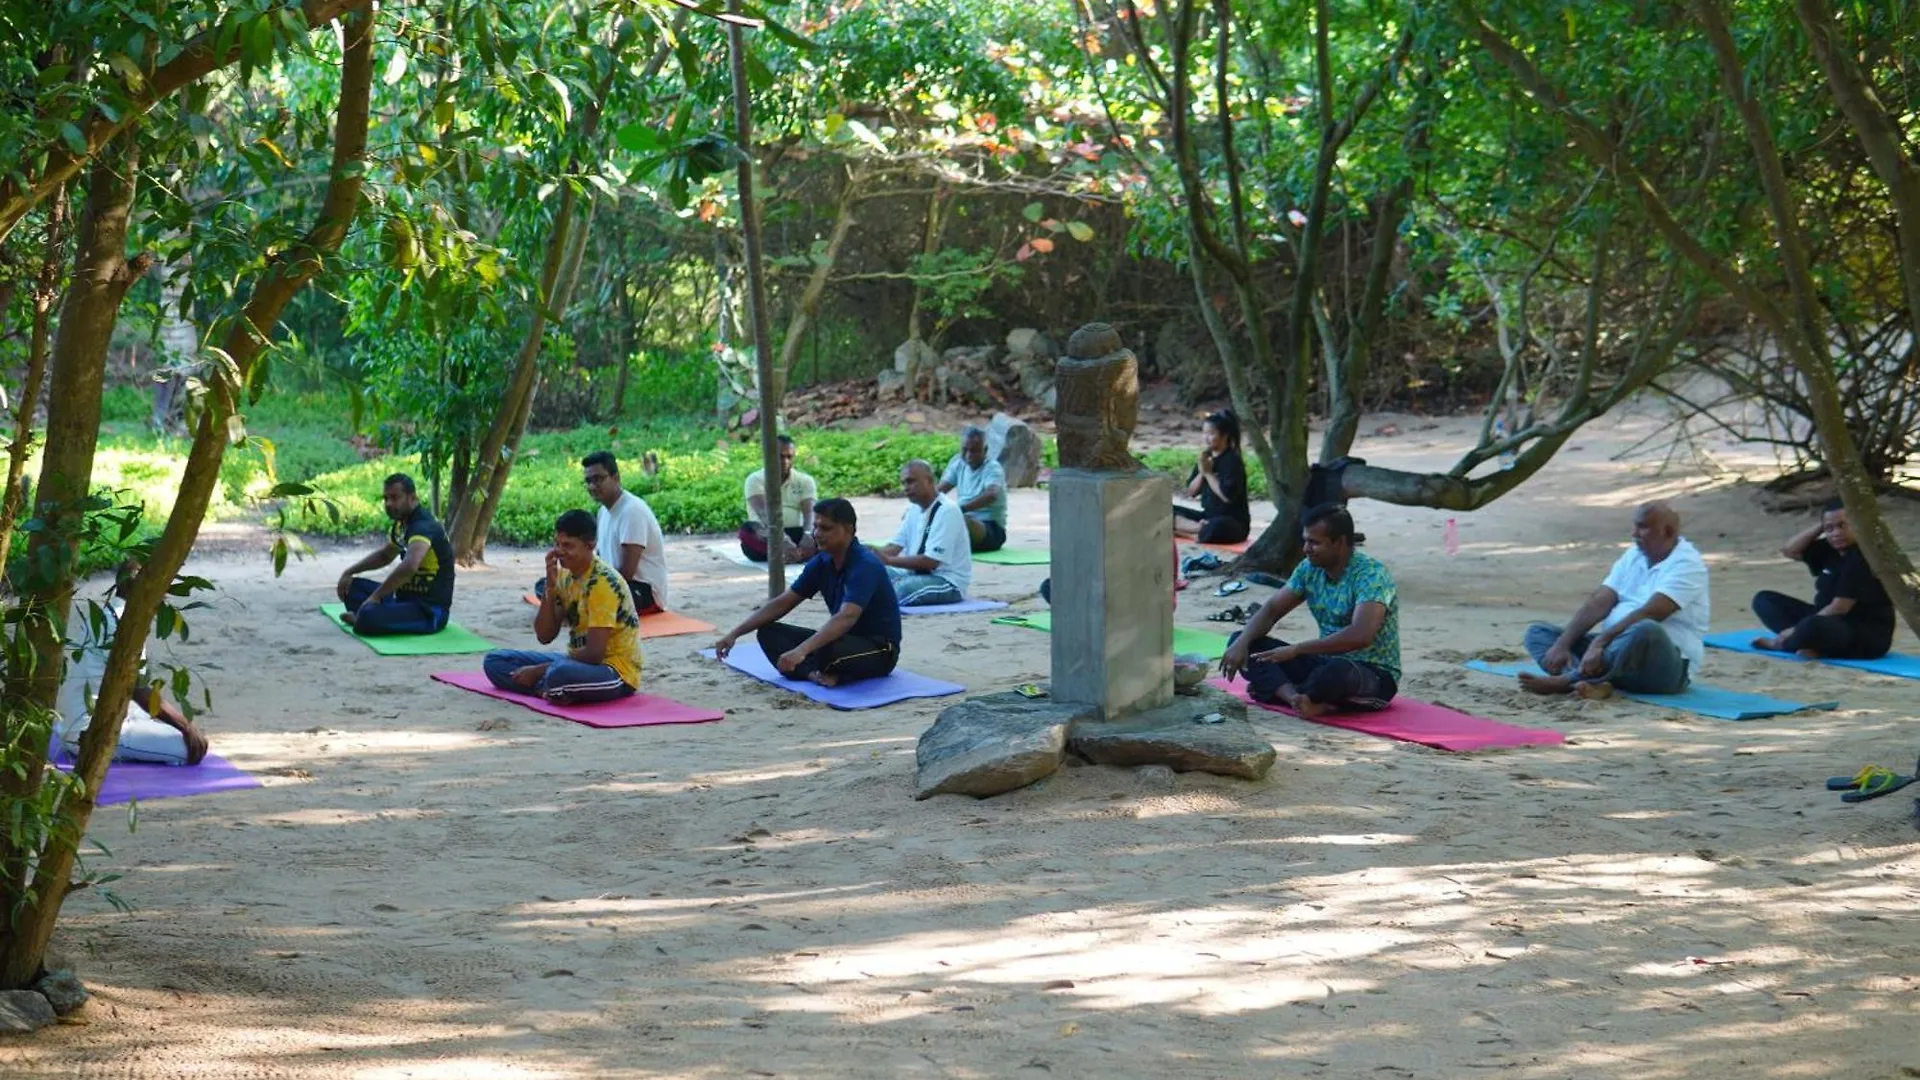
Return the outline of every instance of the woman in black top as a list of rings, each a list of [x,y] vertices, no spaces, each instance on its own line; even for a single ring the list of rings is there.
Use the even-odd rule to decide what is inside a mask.
[[[1804,658],[1875,659],[1890,651],[1896,619],[1890,599],[1853,541],[1846,514],[1838,499],[1824,507],[1821,523],[1795,536],[1780,550],[1785,557],[1804,563],[1817,580],[1813,604],[1774,591],[1762,591],[1753,597],[1752,610],[1775,635],[1754,640],[1755,648],[1796,653]]]
[[[1232,411],[1222,410],[1209,415],[1203,423],[1207,444],[1184,489],[1185,496],[1200,498],[1200,510],[1177,504],[1173,507],[1177,536],[1195,538],[1203,543],[1234,544],[1246,539],[1250,529],[1246,471],[1240,448],[1240,424]]]

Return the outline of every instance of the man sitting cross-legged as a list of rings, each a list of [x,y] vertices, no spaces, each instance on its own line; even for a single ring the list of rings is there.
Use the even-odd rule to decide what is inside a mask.
[[[610,451],[601,450],[587,455],[582,462],[584,484],[600,507],[596,514],[596,556],[616,572],[627,584],[636,609],[643,615],[658,613],[666,606],[667,570],[664,553],[664,535],[647,501],[623,488],[616,458]],[[535,582],[535,599],[545,591],[545,577]]]
[[[810,558],[814,553],[813,540],[807,533],[817,495],[817,484],[811,476],[794,468],[796,449],[791,436],[778,435],[782,528],[773,528],[767,520],[766,485],[765,469],[756,470],[747,476],[744,487],[747,518],[738,535],[742,552],[751,562],[767,562],[768,544],[778,537],[784,537],[783,562],[790,565]]]
[[[936,493],[934,477],[929,463],[915,458],[901,469],[901,482],[909,501],[893,541],[876,552],[887,566],[899,604],[906,607],[959,603],[970,584],[972,564],[963,511]]]
[[[139,566],[130,559],[119,568],[113,597],[98,606],[101,624],[93,627],[90,607],[76,602],[67,627],[70,639],[64,650],[69,661],[56,700],[55,740],[68,757],[78,759],[81,739],[92,720],[92,712],[106,669],[113,638],[117,634],[121,606]],[[121,762],[191,766],[201,763],[210,748],[206,735],[142,672],[132,688],[112,760]],[[147,655],[143,646],[140,659],[143,666]]]
[[[1310,509],[1303,518],[1304,558],[1285,585],[1258,610],[1242,632],[1234,634],[1221,661],[1221,674],[1229,679],[1244,671],[1254,700],[1281,704],[1309,719],[1335,709],[1379,710],[1395,695],[1401,671],[1396,585],[1384,564],[1355,548],[1366,539],[1355,531],[1347,508],[1327,503]],[[1266,635],[1278,621],[1304,601],[1308,605],[1323,636],[1294,645]]]
[[[1547,675],[1520,674],[1521,687],[1539,694],[1577,693],[1586,698],[1608,697],[1615,688],[1632,693],[1673,694],[1686,689],[1691,669],[1704,659],[1704,637],[1710,622],[1708,569],[1698,550],[1680,534],[1680,516],[1663,501],[1639,506],[1633,518],[1633,546],[1618,558],[1600,588],[1578,609],[1567,627],[1535,622],[1525,634],[1525,648]]]
[[[639,618],[624,579],[595,554],[596,525],[593,516],[577,509],[564,512],[556,521],[554,547],[546,555],[546,585],[533,621],[536,636],[543,645],[554,641],[563,625],[569,630],[568,651],[494,650],[484,657],[483,669],[490,682],[503,689],[540,696],[558,705],[606,701],[634,694],[641,684],[642,656],[639,643]]]
[[[938,490],[942,495],[954,491],[957,504],[964,514],[971,550],[975,552],[993,552],[1004,546],[1006,540],[1007,484],[1004,468],[998,461],[989,459],[987,433],[983,428],[969,425],[962,433],[962,451],[952,458],[940,480]]]
[[[1804,658],[1876,659],[1889,653],[1896,628],[1896,614],[1889,597],[1855,543],[1843,505],[1837,499],[1825,506],[1819,523],[1790,539],[1780,552],[1784,557],[1803,563],[1815,578],[1814,603],[1771,590],[1756,593],[1751,604],[1754,612],[1773,634],[1752,641],[1755,648],[1795,653]]]
[[[900,613],[893,585],[880,558],[857,540],[857,518],[852,504],[842,498],[827,498],[814,505],[813,537],[819,552],[810,558],[798,578],[784,591],[767,602],[712,646],[717,656],[724,659],[741,636],[753,631],[766,657],[782,673],[828,686],[890,674],[899,660],[901,633]],[[822,593],[832,617],[818,632],[778,621],[815,593]]]
[[[384,509],[392,522],[385,545],[345,570],[337,584],[337,593],[347,610],[341,618],[359,635],[424,635],[438,632],[447,626],[454,589],[454,553],[444,530],[418,498],[414,480],[406,474],[396,473],[386,478],[383,488]],[[401,561],[381,582],[355,575],[391,563],[397,556]]]

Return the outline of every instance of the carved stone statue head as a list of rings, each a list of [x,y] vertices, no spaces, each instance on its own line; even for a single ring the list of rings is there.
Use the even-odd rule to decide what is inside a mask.
[[[1079,329],[1069,339],[1065,357],[1057,362],[1055,383],[1057,396],[1056,419],[1059,461],[1062,467],[1104,471],[1132,471],[1140,467],[1129,451],[1129,440],[1138,422],[1138,368],[1136,357],[1122,345],[1119,333],[1107,323],[1092,322]]]

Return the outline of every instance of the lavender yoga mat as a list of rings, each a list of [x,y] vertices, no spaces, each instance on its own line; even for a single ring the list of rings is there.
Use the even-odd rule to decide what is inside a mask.
[[[136,800],[147,801],[261,787],[261,782],[218,755],[210,753],[196,766],[178,766],[124,762],[111,763],[95,805],[117,805]],[[56,761],[57,767],[70,771],[72,762]]]
[[[1310,722],[1413,743],[1455,752],[1534,745],[1557,745],[1565,742],[1564,734],[1553,730],[1524,728],[1465,714],[1436,704],[1398,696],[1383,710],[1375,712],[1331,714],[1313,718]],[[1238,680],[1230,682],[1215,678],[1208,683],[1264,710],[1297,715],[1281,707],[1253,701],[1248,695],[1246,682]]]
[[[791,679],[779,673],[758,646],[749,640],[736,645],[724,662],[735,670],[837,709],[852,710],[878,707],[913,698],[946,696],[963,692],[965,688],[958,684],[945,682],[898,669],[884,678],[862,680],[830,688],[802,679]],[[702,651],[702,655],[711,658],[716,654],[711,649]]]
[[[431,679],[523,707],[536,712],[596,728],[615,728],[717,721],[723,719],[724,711],[693,706],[655,695],[637,694],[607,702],[575,705],[557,705],[540,698],[506,691],[493,686],[483,673],[474,670],[433,673]]]
[[[899,609],[902,616],[915,615],[955,614],[1004,609],[1009,606],[1006,602],[991,600],[968,598],[956,603],[936,605],[903,606]]]

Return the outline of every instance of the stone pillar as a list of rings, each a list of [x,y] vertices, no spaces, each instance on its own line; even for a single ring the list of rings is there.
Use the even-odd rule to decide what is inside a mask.
[[[1171,484],[1167,477],[1144,471],[1116,473],[1064,468],[1054,471],[1050,487],[1052,697],[1059,702],[1094,706],[1104,720],[1166,705],[1173,700],[1172,632],[1173,628]]]
[[[1142,467],[1127,450],[1138,412],[1137,362],[1110,326],[1095,322],[1074,333],[1056,373],[1059,460],[1050,487],[1052,648],[1052,697],[1058,702],[1091,706],[1107,721],[1172,702],[1172,538],[1170,481]]]

